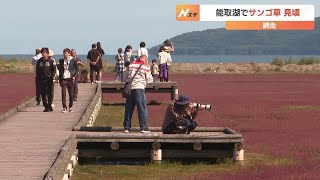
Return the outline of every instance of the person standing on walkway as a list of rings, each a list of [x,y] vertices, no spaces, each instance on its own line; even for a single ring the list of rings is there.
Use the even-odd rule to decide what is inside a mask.
[[[140,44],[140,48],[138,50],[138,57],[140,57],[142,55],[146,55],[148,58],[148,50],[144,47],[146,46],[145,42],[141,42]]]
[[[52,91],[53,85],[53,81],[56,71],[56,66],[55,61],[54,61],[50,58],[49,57],[49,49],[47,48],[42,48],[41,51],[42,57],[37,61],[36,68],[36,76],[40,86],[41,95],[43,103],[43,105],[45,108],[44,112],[48,112],[53,111],[52,104],[53,98],[53,94],[54,92]]]
[[[97,74],[102,70],[102,63],[99,63],[100,56],[100,52],[97,50],[97,46],[96,44],[92,44],[92,49],[88,52],[87,59],[89,60],[90,66],[90,76],[91,84],[93,84],[93,82],[98,83],[99,83],[99,79],[97,79],[97,75],[95,75],[96,79],[95,81],[93,80],[94,76],[94,73],[98,73]]]
[[[174,47],[172,42],[168,39],[166,40],[165,40],[163,44],[165,51],[165,52],[169,53],[167,55],[170,60],[169,62],[168,60],[166,67],[167,65],[167,73],[166,78],[167,76],[166,82],[168,82],[169,78],[169,70],[172,63],[171,53],[174,52]]]
[[[151,73],[153,78],[153,82],[157,82],[159,73],[159,69],[157,63],[156,64],[156,59],[154,59],[152,60]]]
[[[171,56],[168,55],[170,54],[166,52],[164,46],[161,46],[159,50],[158,56],[159,66],[159,74],[160,82],[168,82],[168,64],[172,63],[171,62]]]
[[[73,89],[73,101],[77,101],[78,91],[78,84],[80,77],[80,71],[78,68],[78,71],[75,78]],[[84,67],[84,64],[81,59],[77,57],[76,50],[74,49],[71,50],[71,55],[76,62],[79,68],[79,65],[82,67]]]
[[[115,56],[116,66],[115,65],[116,72],[115,80],[117,83],[119,76],[122,83],[124,79],[124,68],[125,70],[124,63],[124,54],[121,52],[123,52],[122,48],[119,48],[118,50],[118,54]]]
[[[37,104],[35,105],[40,105],[41,99],[41,95],[40,86],[36,76],[35,74],[35,78],[36,92],[36,98]],[[36,51],[35,55],[32,60],[32,66],[33,64],[36,68],[37,61],[42,57],[41,51],[41,48],[37,48]]]
[[[129,65],[129,75],[127,81],[128,82],[132,81],[131,91],[131,95],[126,99],[125,107],[124,126],[124,132],[128,133],[130,131],[131,127],[131,123],[132,115],[135,107],[137,105],[140,128],[142,133],[146,133],[150,132],[148,125],[147,119],[148,117],[147,105],[145,93],[145,88],[147,84],[148,83],[152,83],[153,81],[151,74],[150,66],[146,63],[148,62],[147,56],[143,55],[137,60]]]
[[[134,61],[134,55],[133,57],[132,47],[131,45],[127,45],[125,49],[124,56],[124,66],[127,67]]]
[[[53,84],[52,89],[52,95],[53,95],[52,99],[54,99],[54,91],[55,81],[59,73],[59,71],[56,67],[56,72],[54,76]],[[56,65],[56,62],[54,58],[53,57],[54,53],[50,48],[49,50],[49,55],[48,55],[50,59],[52,59]],[[52,103],[51,106],[54,107],[56,106]]]
[[[74,59],[70,59],[70,49],[66,48],[63,51],[64,58],[59,60],[59,67],[58,65],[59,73],[59,81],[61,89],[62,95],[62,100],[63,110],[60,112],[65,113],[67,113],[66,96],[66,89],[68,89],[69,101],[69,112],[73,112],[73,91],[74,83],[76,76],[78,72],[78,66],[75,60]]]
[[[102,47],[101,43],[99,42],[97,42],[97,50],[99,51],[100,55],[100,57],[98,61],[98,65],[99,63],[101,68],[97,74],[98,78],[96,79],[99,79],[98,83],[101,83],[102,79],[102,72],[103,66],[102,61],[102,57],[105,53],[103,48]]]

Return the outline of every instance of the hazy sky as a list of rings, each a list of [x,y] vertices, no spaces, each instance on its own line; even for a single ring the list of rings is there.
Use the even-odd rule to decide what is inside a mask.
[[[165,0],[161,1],[149,0],[86,0],[1,0],[0,5],[0,54],[33,54],[35,48],[45,46],[51,48],[57,54],[62,54],[62,49],[66,47],[78,49],[78,54],[86,54],[91,47],[92,43],[100,41],[107,54],[116,54],[117,48],[122,47],[123,48],[128,44],[132,45],[134,49],[137,49],[140,42],[145,41],[148,48],[161,43],[166,39],[187,32],[224,27],[224,22],[177,22],[175,19],[175,9],[177,4],[280,4],[315,4],[315,17],[320,16],[320,0],[229,0],[201,0],[197,1],[187,0]]]

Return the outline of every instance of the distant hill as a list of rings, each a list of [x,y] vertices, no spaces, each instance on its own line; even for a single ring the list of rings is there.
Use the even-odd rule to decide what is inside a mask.
[[[171,40],[174,44],[175,48],[174,54],[190,54],[195,55],[199,54],[206,55],[266,55],[264,54],[273,55],[294,55],[304,55],[302,54],[311,55],[320,54],[320,17],[315,18],[315,31],[228,31],[223,28],[215,29],[209,29],[202,31],[195,31],[182,34],[171,38]],[[160,45],[150,48],[148,53],[155,54],[158,52]]]

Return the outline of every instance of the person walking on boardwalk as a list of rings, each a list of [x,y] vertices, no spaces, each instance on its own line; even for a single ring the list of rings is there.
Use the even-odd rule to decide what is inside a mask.
[[[102,47],[101,43],[99,42],[97,42],[97,50],[99,51],[100,55],[98,62],[98,63],[101,68],[99,71],[98,73],[97,71],[97,75],[98,79],[97,77],[98,80],[99,78],[98,83],[101,83],[102,79],[102,72],[103,66],[102,61],[102,57],[105,53],[103,48]]]
[[[102,69],[102,63],[99,62],[100,57],[100,53],[97,49],[97,45],[96,44],[92,44],[92,49],[88,52],[87,59],[89,60],[90,66],[90,76],[91,84],[93,84],[93,82],[98,83],[102,80],[97,78],[99,73]],[[96,77],[95,81],[93,80],[94,76]],[[93,74],[96,73],[95,75]]]
[[[53,95],[52,99],[54,99],[54,88],[56,79],[59,73],[59,71],[56,67],[56,72],[54,76],[53,84],[52,89],[52,95]],[[50,48],[49,51],[49,56],[48,54],[49,58],[51,58],[54,62],[56,65],[56,62],[54,58],[53,57],[54,53]],[[55,106],[52,102],[51,106],[54,108]]]
[[[76,76],[78,72],[78,66],[75,60],[70,58],[70,49],[66,48],[63,51],[64,58],[59,60],[59,67],[58,65],[59,73],[59,81],[61,89],[62,95],[62,100],[63,110],[60,112],[65,113],[67,113],[66,96],[66,89],[68,89],[69,101],[69,112],[73,112],[73,91],[74,83]]]
[[[149,66],[147,63],[148,61],[147,56],[143,55],[137,60],[129,65],[129,75],[127,79],[127,83],[128,82],[132,81],[131,88],[131,94],[126,100],[125,107],[124,126],[124,130],[126,133],[130,131],[131,127],[131,122],[132,116],[135,106],[137,106],[138,112],[139,121],[141,132],[144,133],[150,132],[149,129],[147,120],[148,116],[147,106],[145,92],[145,88],[147,84],[153,82],[153,79],[151,75],[151,71]]]
[[[78,84],[80,77],[80,71],[78,68],[78,71],[75,78],[73,89],[73,101],[77,101],[78,93]],[[71,51],[71,55],[76,62],[79,68],[79,66],[79,65],[83,67],[84,67],[84,64],[81,59],[77,57],[77,54],[75,49],[72,49]]]
[[[122,48],[119,48],[118,50],[118,54],[115,56],[116,66],[115,65],[116,72],[115,80],[117,83],[119,76],[122,83],[124,79],[124,68],[125,70],[124,63],[124,54],[121,52],[123,51]]]
[[[41,51],[42,57],[37,61],[36,68],[36,77],[38,82],[39,82],[41,94],[43,105],[45,108],[44,112],[48,112],[53,111],[52,104],[53,98],[53,94],[54,92],[52,91],[53,87],[53,82],[56,71],[56,66],[55,61],[50,58],[49,55],[49,49],[47,48],[42,48]]]
[[[40,105],[41,99],[41,95],[40,86],[36,76],[35,74],[35,78],[36,92],[36,100],[37,104],[35,105]],[[32,60],[32,66],[33,64],[36,68],[37,61],[42,57],[41,51],[41,48],[37,48],[36,51],[35,55]]]

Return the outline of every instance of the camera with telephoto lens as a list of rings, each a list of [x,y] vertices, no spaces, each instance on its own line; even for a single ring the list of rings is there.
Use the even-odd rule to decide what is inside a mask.
[[[202,104],[196,103],[192,103],[189,105],[193,108],[195,108],[200,110],[204,110],[211,111],[211,105],[209,104]]]

